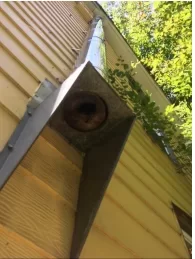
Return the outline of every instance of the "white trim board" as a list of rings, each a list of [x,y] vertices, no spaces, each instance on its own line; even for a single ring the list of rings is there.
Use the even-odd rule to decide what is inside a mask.
[[[117,56],[122,56],[126,63],[130,63],[131,61],[135,62],[137,61],[137,57],[136,56],[126,42],[118,31],[107,16],[100,8],[96,2],[91,2],[93,1],[87,2],[86,0],[85,5],[95,14],[93,15],[98,15],[102,18],[104,26],[105,35],[106,39],[113,49]],[[164,111],[165,109],[170,103],[162,91],[158,86],[154,80],[149,74],[143,66],[143,65],[139,64],[136,69],[137,74],[135,75],[135,79],[141,84],[144,90],[148,90],[149,93],[152,94],[151,99],[156,102],[156,103],[160,108],[161,111]]]

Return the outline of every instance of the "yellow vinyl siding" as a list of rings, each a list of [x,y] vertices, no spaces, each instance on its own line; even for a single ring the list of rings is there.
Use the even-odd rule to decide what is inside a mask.
[[[38,82],[39,80],[34,77],[19,63],[18,63],[16,59],[12,56],[4,49],[0,46],[1,65],[0,69],[2,70],[0,72],[3,72],[9,80],[11,80],[17,88],[19,88],[21,92],[25,93],[27,97],[29,97],[33,95],[35,91],[35,90],[38,86]],[[0,86],[3,88],[3,85]]]
[[[68,257],[71,242],[73,225],[74,225],[74,211],[67,205],[66,201],[57,194],[48,188],[48,186],[22,167],[18,167],[9,181],[0,194],[0,209],[1,207],[0,220],[1,224],[14,231],[18,234],[34,243],[36,245],[52,255],[59,257]],[[0,257],[3,257],[2,253]]]
[[[0,29],[1,38],[0,43],[0,77],[1,89],[0,106],[6,111],[11,115],[16,119],[21,119],[25,111],[28,98],[33,95],[40,82],[47,78],[57,87],[66,79],[73,70],[77,54],[72,49],[77,49],[81,48],[89,26],[75,8],[74,3],[60,2],[45,3],[41,2],[1,2]],[[13,132],[15,125],[4,135],[4,127],[2,125],[0,135],[0,148],[2,149],[10,136],[10,132]],[[1,120],[6,117],[3,114]],[[15,123],[6,123],[12,125]],[[12,98],[12,102],[8,101]]]
[[[134,258],[188,258],[189,256],[179,225],[171,208],[171,201],[177,204],[183,209],[191,215],[191,186],[184,176],[177,173],[175,167],[166,155],[160,149],[148,136],[143,129],[140,122],[136,121],[123,151],[108,188],[101,204],[94,223],[86,242],[80,258],[95,258],[96,255],[91,248],[97,246],[101,252],[100,258],[112,258],[112,252],[107,250],[111,247],[112,239],[116,242],[115,246],[119,246],[118,251],[118,257],[128,257],[127,250],[131,252],[130,259],[134,253]],[[111,46],[107,41],[106,46],[108,67],[114,67],[117,62],[117,57]],[[98,236],[95,230],[96,227],[100,233]],[[103,256],[105,250],[105,257]],[[105,240],[103,244],[102,240]]]
[[[93,14],[85,5],[85,4],[80,1],[79,1],[77,2],[76,3],[76,8],[84,19],[86,21],[89,23],[93,18]]]
[[[60,136],[56,135],[55,147],[45,139],[44,135],[39,137],[6,184],[0,193],[0,230],[2,225],[5,231],[12,231],[19,237],[21,250],[28,248],[28,242],[32,243],[38,258],[42,258],[42,252],[51,256],[63,258],[68,258],[69,256],[74,224],[80,177],[81,173],[81,169],[78,165],[82,166],[82,157],[65,142]],[[6,244],[4,241],[4,246],[0,253],[0,257],[6,256]],[[60,145],[66,146],[66,150],[60,152]],[[70,156],[77,158],[76,162],[70,160]],[[46,128],[47,136],[50,134],[50,129]],[[12,242],[10,246],[16,246]],[[54,131],[52,134],[56,134]]]
[[[174,167],[172,167],[172,170],[169,170],[168,165],[165,171],[165,162],[166,164],[171,161],[170,160],[166,161],[160,160],[160,159],[162,155],[165,159],[165,154],[162,154],[162,152],[157,146],[155,152],[153,152],[152,147],[154,145],[151,140],[150,143],[146,144],[143,142],[141,140],[138,136],[134,135],[135,130],[133,130],[131,138],[129,142],[129,145],[135,148],[146,160],[149,165],[159,172],[159,175],[161,175],[167,183],[168,183],[183,196],[183,197],[191,206],[191,202],[189,199],[191,196],[191,186],[187,184],[185,177],[182,177],[180,174],[176,173],[176,171]],[[144,144],[144,148],[143,150],[143,146]],[[143,151],[147,150],[147,152]],[[166,171],[165,173],[163,172]]]
[[[49,127],[45,127],[45,129],[43,130],[41,135],[53,146],[60,152],[64,154],[67,158],[68,159],[80,169],[82,169],[82,161],[80,158],[80,154],[71,146],[65,142],[62,142],[60,146],[60,143],[61,139],[60,135],[56,134],[54,130]]]
[[[7,141],[10,137],[12,133],[17,125],[18,121],[12,116],[8,113],[6,109],[0,105],[0,151],[1,151],[7,142]]]
[[[0,71],[0,86],[1,84],[0,91],[0,101],[2,106],[10,111],[12,115],[16,117],[16,119],[21,119],[23,115],[25,112],[26,106],[28,101],[28,97],[14,85],[12,81],[6,76],[2,73]]]
[[[63,140],[56,132],[47,126],[43,131],[8,181],[0,192],[0,258],[69,258],[78,196],[78,191],[83,159],[80,153]],[[43,80],[47,78],[57,87],[66,79],[73,70],[77,55],[71,48],[81,48],[89,26],[75,8],[74,3],[60,2],[35,2],[1,2],[0,27],[0,145],[0,152],[7,142],[25,112],[28,101]]]
[[[35,244],[22,237],[22,236],[2,225],[0,225],[0,241],[1,255],[3,255],[3,258],[41,258],[56,258],[51,255],[35,245]]]
[[[187,182],[185,177],[183,177],[183,175],[176,173],[175,167],[171,161],[172,160],[167,159],[167,156],[163,153],[162,152],[159,147],[152,142],[150,138],[146,135],[144,139],[145,140],[140,140],[140,135],[139,133],[141,129],[142,131],[141,125],[139,125],[138,122],[135,126],[133,131],[132,132],[132,140],[135,139],[140,142],[146,151],[147,149],[147,154],[145,155],[149,154],[151,155],[155,163],[163,169],[166,162],[166,168],[167,176],[170,177],[171,180],[173,184],[176,182],[188,193],[191,195],[192,191],[191,189],[192,185]],[[155,145],[155,152],[153,152],[153,148]]]
[[[77,194],[78,189],[74,190],[75,186],[79,185],[80,174],[81,174],[80,170],[50,144],[44,138],[40,136],[37,140],[35,145],[33,145],[28,155],[24,159],[21,164],[25,168],[33,174],[41,179],[45,183],[62,196],[64,196],[67,202],[72,206],[74,210],[76,210]],[[67,182],[68,184],[65,189],[64,186]]]
[[[69,53],[65,47],[59,41],[54,35],[54,31],[52,34],[52,28],[40,17],[42,16],[37,15],[36,10],[32,7],[34,6],[27,5],[27,1],[23,4],[22,4],[18,2],[17,3],[19,6],[17,10],[20,11],[21,14],[24,20],[29,26],[31,28],[37,28],[33,30],[52,50],[63,62],[67,67],[71,69],[72,63],[71,53]],[[68,72],[68,69],[67,68],[63,71]]]
[[[84,246],[82,253],[81,258],[88,258],[90,259],[95,258],[99,259],[100,258],[117,258],[115,259],[124,258],[140,258],[128,248],[124,246],[124,245],[117,241],[106,233],[101,229],[94,224],[90,231],[87,241],[87,246]]]

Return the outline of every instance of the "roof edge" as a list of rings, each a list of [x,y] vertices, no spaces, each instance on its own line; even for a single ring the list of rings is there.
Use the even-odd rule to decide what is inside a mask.
[[[105,30],[105,34],[109,44],[110,44],[113,49],[118,56],[120,56],[120,55],[124,58],[126,62],[129,62],[129,60],[136,62],[138,59],[135,53],[131,47],[129,45],[127,41],[120,32],[118,28],[117,28],[112,20],[105,11],[100,4],[96,1],[91,1],[89,2],[84,2],[84,3],[96,16],[97,14],[103,19]],[[138,75],[140,76],[135,76],[135,78],[142,86],[144,90],[147,90],[152,94],[151,99],[156,102],[156,103],[160,108],[161,111],[164,111],[166,108],[170,103],[170,102],[165,95],[162,90],[146,69],[143,64],[140,63],[137,69],[136,70]],[[117,36],[117,41],[112,41],[113,36]],[[123,48],[120,48],[122,44]]]

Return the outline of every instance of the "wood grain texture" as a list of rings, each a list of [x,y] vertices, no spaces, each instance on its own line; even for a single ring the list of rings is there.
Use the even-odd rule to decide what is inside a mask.
[[[137,257],[148,258],[174,258],[185,255],[183,243],[174,235],[179,229],[170,209],[170,203],[174,198],[189,211],[191,203],[187,201],[190,196],[190,185],[181,177],[177,175],[171,163],[149,138],[139,126],[135,125],[135,129],[132,133],[133,140],[130,139],[128,149],[122,153],[120,166],[115,171],[116,176],[108,190],[109,196],[105,197],[83,251],[81,258],[133,258]],[[19,257],[50,258],[50,256],[61,258],[68,258],[71,244],[79,183],[82,165],[82,159],[79,153],[73,150],[53,131],[46,128],[31,149],[0,194],[0,247],[0,256],[12,258],[15,254]],[[4,4],[4,14],[1,29],[1,42],[2,48],[0,60],[5,82],[9,82],[9,89],[13,89],[11,93],[12,99],[21,96],[20,103],[8,102],[9,92],[4,92],[4,102],[0,100],[0,151],[18,123],[13,116],[20,118],[26,104],[23,95],[32,96],[40,81],[47,78],[58,86],[57,77],[65,78],[74,65],[76,55],[70,48],[80,48],[85,36],[84,31],[88,30],[89,26],[79,13],[74,2],[68,2],[37,3],[29,2],[13,3]],[[148,232],[152,231],[166,242],[171,244],[176,253],[171,251],[156,238]],[[114,52],[111,48],[108,53],[109,65],[113,66],[116,59]],[[170,234],[165,241],[166,231]],[[136,220],[140,221],[143,226],[139,225]],[[130,251],[136,251],[136,255]],[[22,94],[18,94],[20,89]]]
[[[78,168],[57,150],[51,145],[42,137],[40,136],[36,141],[21,163],[21,165],[37,177],[39,178],[52,188],[64,198],[72,208],[76,209],[76,207],[80,177],[81,173]]]
[[[59,151],[68,159],[80,169],[82,169],[83,163],[83,159],[79,151],[78,151],[73,147],[66,142],[57,132],[48,126],[46,126],[40,135],[44,138]]]
[[[49,189],[44,187],[41,181],[26,170],[23,167],[19,166],[14,173],[7,184],[5,186],[0,193],[0,224],[1,224],[34,243],[37,246],[54,256],[64,258],[68,258],[69,255],[73,229],[74,225],[74,211],[68,207],[66,203],[61,199],[57,199]]]
[[[56,258],[51,255],[35,245],[31,242],[19,235],[15,232],[12,231],[6,227],[0,224],[0,258],[35,258],[39,259],[44,258]]]

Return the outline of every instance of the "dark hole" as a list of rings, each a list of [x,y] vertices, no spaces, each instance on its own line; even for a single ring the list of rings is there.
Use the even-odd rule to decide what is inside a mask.
[[[87,116],[94,114],[96,111],[96,104],[92,103],[84,103],[80,105],[77,110],[78,110],[78,112],[83,114],[85,115],[89,115]]]

